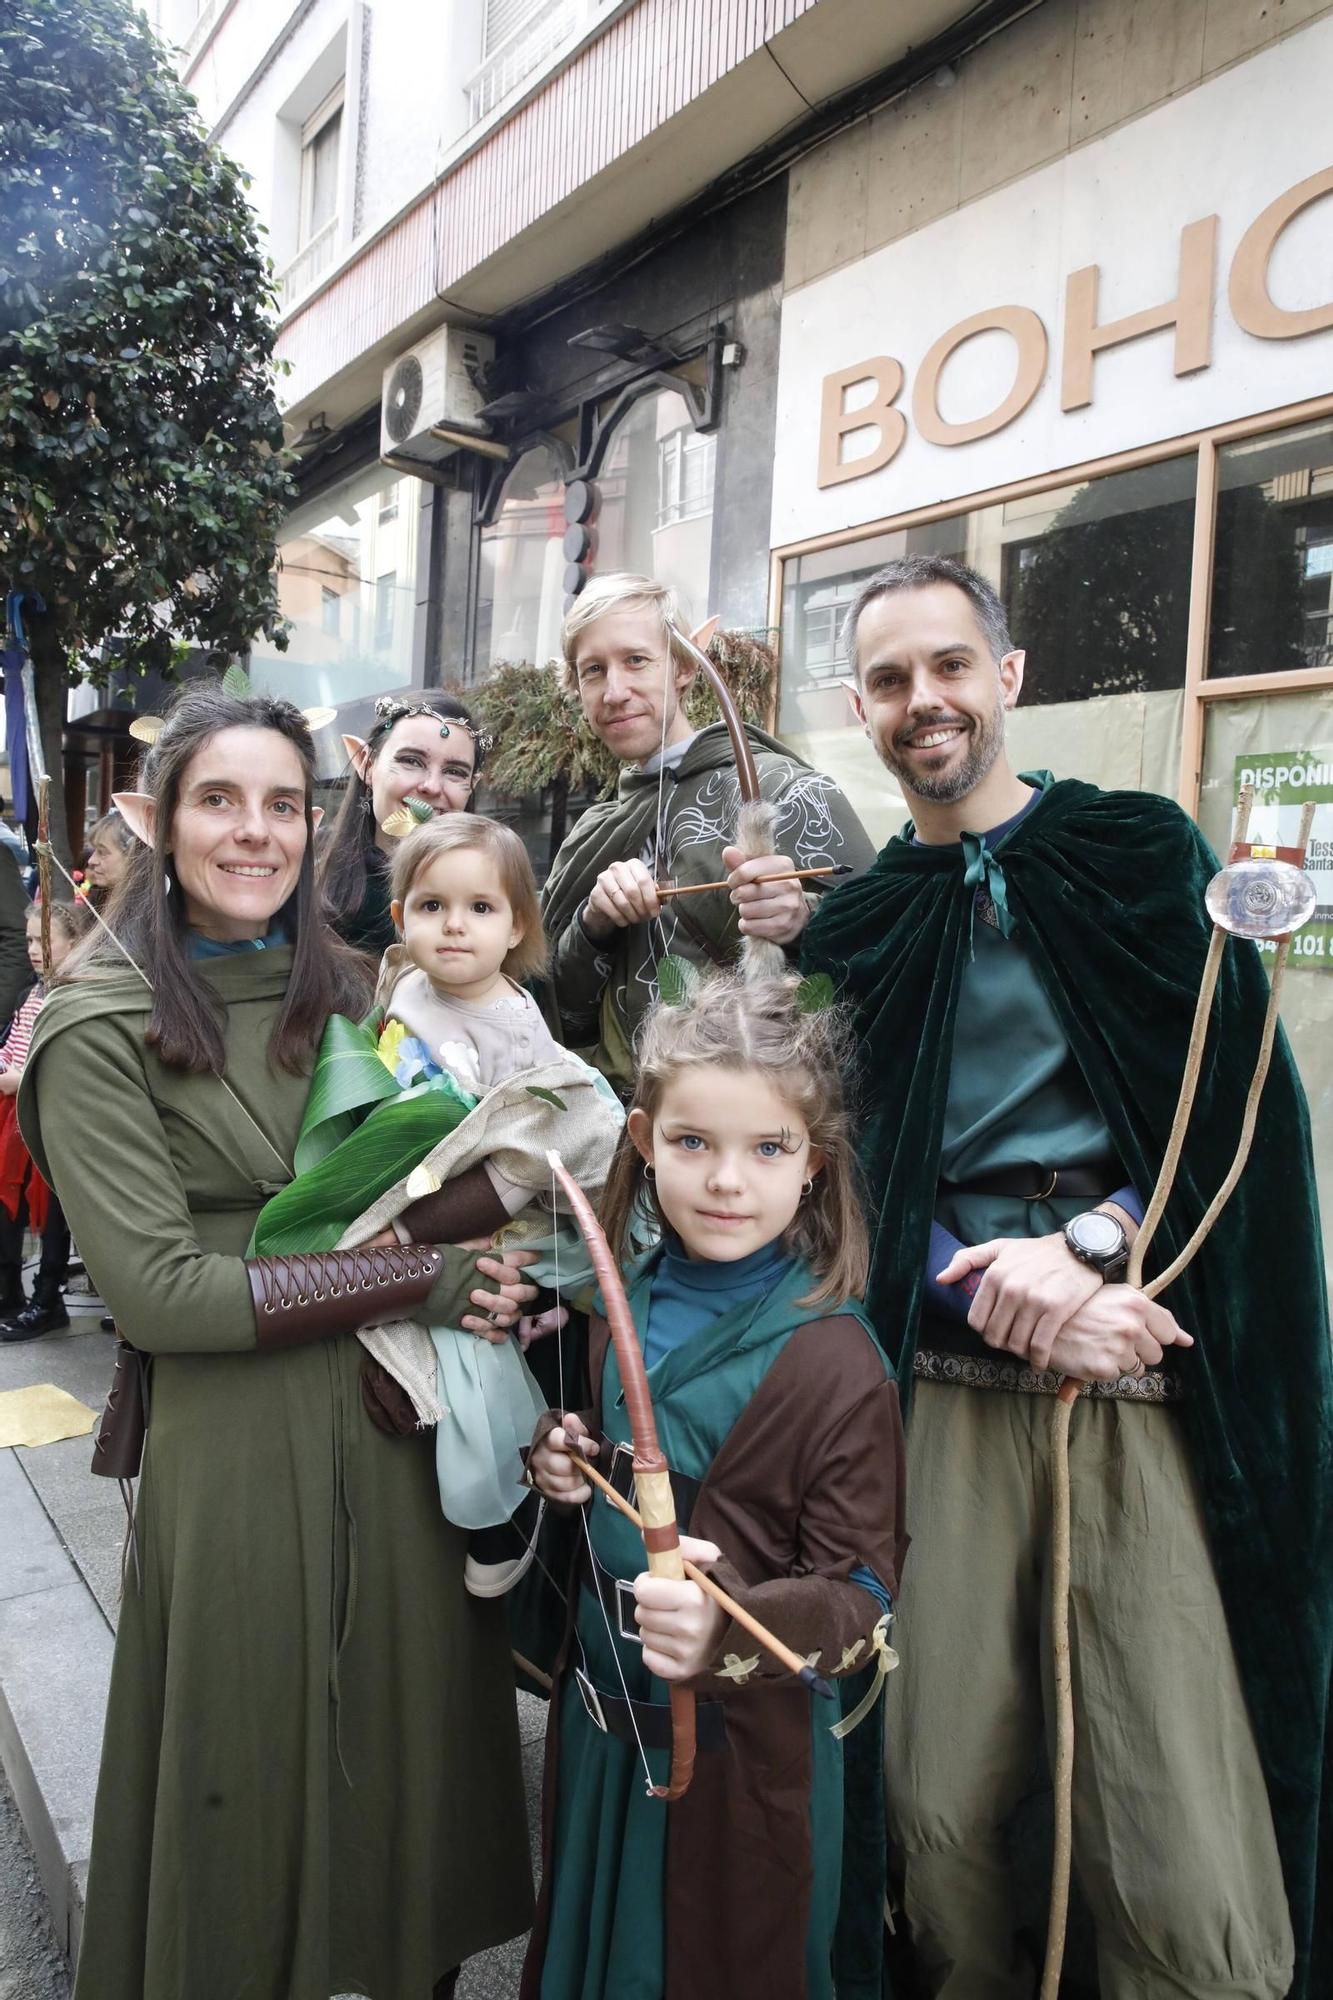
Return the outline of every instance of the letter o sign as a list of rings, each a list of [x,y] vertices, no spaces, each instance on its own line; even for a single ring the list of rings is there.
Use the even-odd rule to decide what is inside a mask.
[[[1040,387],[1047,369],[1048,343],[1042,320],[1030,309],[1018,306],[1003,306],[975,313],[947,330],[929,349],[915,377],[912,400],[913,416],[918,433],[930,443],[943,446],[961,445],[998,432],[1025,410]],[[940,376],[955,351],[979,333],[994,330],[1009,334],[1017,347],[1017,366],[1013,386],[1000,404],[987,414],[958,424],[943,419],[937,402]]]

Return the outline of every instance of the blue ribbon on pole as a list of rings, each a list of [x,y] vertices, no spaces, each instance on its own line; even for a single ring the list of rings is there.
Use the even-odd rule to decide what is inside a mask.
[[[23,613],[25,603],[38,613],[46,612],[45,599],[37,592],[13,590],[6,596],[6,644],[3,657],[6,746],[11,776],[13,817],[26,826],[34,818],[36,806],[28,749],[27,723],[23,682],[23,670],[29,651]]]

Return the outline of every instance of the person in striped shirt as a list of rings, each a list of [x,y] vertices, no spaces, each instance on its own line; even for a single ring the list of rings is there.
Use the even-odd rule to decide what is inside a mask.
[[[42,976],[41,908],[32,905],[26,923],[28,959],[37,978],[14,1015],[0,1051],[0,1341],[8,1343],[32,1339],[70,1324],[61,1290],[68,1274],[70,1235],[59,1203],[38,1172],[19,1133],[14,1106],[36,1018],[47,992]],[[52,972],[57,972],[86,925],[86,913],[71,903],[52,902],[50,927]],[[41,1238],[41,1258],[30,1302],[25,1296],[21,1280],[25,1228],[32,1228]]]

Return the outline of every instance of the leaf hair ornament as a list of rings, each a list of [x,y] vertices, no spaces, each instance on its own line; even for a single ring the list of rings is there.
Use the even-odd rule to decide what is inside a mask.
[[[1292,848],[1252,843],[1247,839],[1253,796],[1252,785],[1240,788],[1227,864],[1207,885],[1204,902],[1214,925],[1203,967],[1178,1098],[1157,1182],[1130,1253],[1126,1282],[1153,1300],[1190,1265],[1238,1184],[1249,1155],[1275,1039],[1283,980],[1293,935],[1313,915],[1318,897],[1303,865],[1315,814],[1311,802],[1302,807],[1297,842]],[[1276,942],[1277,950],[1256,1058],[1247,1093],[1235,1152],[1220,1186],[1189,1239],[1171,1263],[1146,1285],[1143,1281],[1144,1260],[1172,1193],[1198,1088],[1213,999],[1228,936]],[[1072,1410],[1086,1385],[1071,1376],[1060,1383],[1051,1416],[1052,1550],[1050,1601],[1056,1712],[1056,1750],[1054,1774],[1055,1840],[1046,1951],[1039,2000],[1057,2000],[1064,1953],[1072,1856],[1072,1787],[1075,1740],[1069,1624],[1071,1541],[1069,1434]]]
[[[419,826],[428,823],[435,815],[435,810],[427,801],[409,794],[402,802],[381,824],[381,829],[386,835],[396,839],[404,838]]]
[[[153,713],[134,716],[128,725],[130,737],[149,747],[156,743],[166,725],[166,719]],[[233,698],[245,700],[256,692],[247,671],[234,661],[221,677],[222,690]],[[336,718],[337,709],[327,706],[311,706],[300,711],[312,734],[325,727]]]

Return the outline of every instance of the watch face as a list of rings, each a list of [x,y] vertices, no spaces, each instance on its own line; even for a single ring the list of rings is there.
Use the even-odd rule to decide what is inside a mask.
[[[1123,1247],[1124,1237],[1121,1225],[1113,1218],[1094,1211],[1088,1211],[1073,1219],[1069,1228],[1079,1248],[1093,1257],[1111,1257]]]

